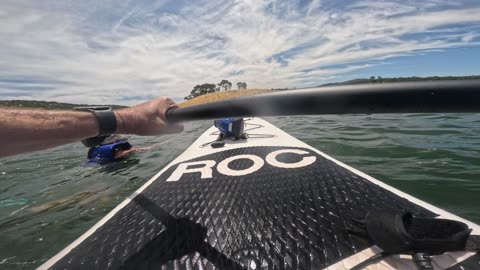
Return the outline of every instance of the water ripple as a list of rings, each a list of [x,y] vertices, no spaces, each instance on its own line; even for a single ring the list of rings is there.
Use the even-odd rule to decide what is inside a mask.
[[[0,179],[2,183],[0,194],[0,264],[19,269],[30,269],[55,254],[85,231],[188,147],[211,123],[207,122],[188,123],[183,134],[158,137],[133,137],[129,140],[135,145],[146,146],[174,139],[167,144],[161,146],[154,151],[139,153],[118,163],[103,167],[85,167],[86,148],[79,144],[73,144],[49,150],[5,158],[0,161]],[[296,137],[338,159],[408,193],[474,221],[480,222],[480,140],[480,116],[476,114],[405,114],[401,115],[386,115],[302,116],[269,118],[268,120]]]

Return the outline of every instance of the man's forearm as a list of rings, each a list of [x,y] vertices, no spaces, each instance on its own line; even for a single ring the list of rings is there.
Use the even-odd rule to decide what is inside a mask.
[[[6,156],[26,152],[44,149],[81,140],[90,137],[96,136],[100,130],[94,114],[87,112],[65,111],[37,110],[0,109],[0,156]]]
[[[0,108],[0,157],[49,148],[82,140],[91,137],[98,136],[100,128],[95,115],[90,112],[66,111],[36,110],[25,110]],[[165,112],[170,108],[176,106],[172,100],[166,97],[162,97],[131,107],[115,111],[116,125],[116,134],[132,134],[146,136],[152,136],[165,134],[180,133],[183,129],[183,125],[168,123],[165,116]]]

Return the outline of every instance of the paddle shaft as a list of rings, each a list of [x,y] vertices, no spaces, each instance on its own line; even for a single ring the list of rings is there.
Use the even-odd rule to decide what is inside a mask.
[[[463,80],[461,81],[439,81],[363,84],[322,87],[313,89],[281,91],[253,96],[247,96],[182,108],[173,108],[166,112],[167,119],[172,122],[198,120],[260,116],[308,115],[333,114],[369,114],[392,113],[480,113],[480,80]]]

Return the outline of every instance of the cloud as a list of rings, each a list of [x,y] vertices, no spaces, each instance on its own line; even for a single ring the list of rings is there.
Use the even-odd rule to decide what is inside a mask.
[[[7,0],[0,4],[0,99],[23,98],[53,100],[80,103],[112,103],[131,104],[150,97],[166,95],[181,100],[195,84],[228,79],[233,82],[246,81],[250,87],[262,88],[297,87],[316,85],[346,73],[381,64],[384,59],[458,47],[479,46],[480,26],[480,4],[443,1],[360,1],[341,6],[324,1],[209,1],[79,1],[37,1]]]

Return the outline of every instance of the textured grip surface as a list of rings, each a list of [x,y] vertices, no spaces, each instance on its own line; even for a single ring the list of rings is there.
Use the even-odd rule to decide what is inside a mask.
[[[200,179],[200,173],[186,173],[176,182],[165,182],[178,165],[173,165],[139,195],[88,238],[54,265],[52,269],[322,269],[368,247],[367,243],[350,235],[347,231],[353,217],[359,217],[369,210],[408,211],[425,216],[436,215],[368,181],[308,149],[301,149],[316,157],[316,162],[309,166],[290,169],[274,167],[267,163],[256,172],[243,176],[224,176],[213,167],[212,178]],[[219,162],[234,155],[255,155],[263,159],[274,150],[285,149],[280,147],[252,147],[225,151],[197,158],[190,161],[213,160]],[[229,163],[229,169],[240,170],[252,166],[252,160],[242,159]],[[299,162],[299,155],[281,154],[278,160],[285,163]]]

